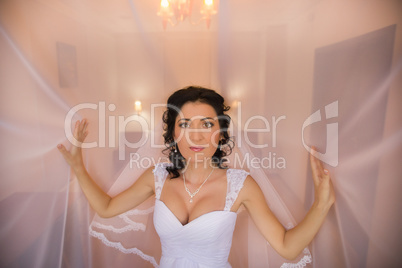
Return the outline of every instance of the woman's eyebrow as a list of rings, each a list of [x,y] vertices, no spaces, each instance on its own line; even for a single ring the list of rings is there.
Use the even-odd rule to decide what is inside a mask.
[[[216,118],[208,117],[203,118],[201,119],[202,121],[207,120],[216,120]]]
[[[205,118],[200,119],[201,121],[210,120],[216,120],[216,118],[209,117],[205,117]],[[182,118],[180,119],[176,122],[184,121],[189,122],[187,121],[191,121],[191,119],[186,118]]]
[[[177,121],[178,122],[179,122],[183,120],[184,121],[192,121],[190,119],[186,118],[182,118]]]

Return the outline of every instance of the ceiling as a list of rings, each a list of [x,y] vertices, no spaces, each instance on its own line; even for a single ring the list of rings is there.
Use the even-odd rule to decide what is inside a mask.
[[[84,16],[90,22],[112,32],[118,33],[139,32],[154,32],[163,31],[161,18],[156,15],[160,5],[160,0],[119,0],[115,1],[99,0],[98,1],[92,0],[83,1],[75,0],[61,0],[57,2],[48,0],[38,0],[38,2],[46,3],[48,5],[54,5],[58,10],[62,9],[68,12],[73,12],[82,18]],[[214,31],[223,25],[233,30],[240,31],[258,30],[273,24],[284,24],[300,16],[306,15],[313,10],[314,6],[324,0],[305,0],[301,1],[289,0],[230,0],[222,1],[215,1],[218,6],[218,14],[214,16],[209,30]],[[208,31],[207,27],[203,23],[199,25],[191,25],[188,20],[174,27],[169,25],[166,31]],[[201,16],[197,11],[203,0],[194,0],[193,18],[196,22]]]

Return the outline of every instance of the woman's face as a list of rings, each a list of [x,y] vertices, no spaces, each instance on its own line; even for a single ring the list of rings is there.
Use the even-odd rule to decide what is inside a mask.
[[[182,106],[181,111],[177,117],[175,123],[174,137],[180,151],[180,152],[187,162],[204,162],[212,157],[217,149],[220,136],[220,128],[217,115],[214,109],[211,105],[199,102],[188,102]]]

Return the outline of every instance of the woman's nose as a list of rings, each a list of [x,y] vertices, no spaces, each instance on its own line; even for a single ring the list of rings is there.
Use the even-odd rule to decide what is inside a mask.
[[[198,143],[205,141],[204,140],[205,138],[205,130],[196,128],[192,128],[194,129],[190,129],[189,137],[190,141],[191,142],[196,144],[193,145],[202,145]]]
[[[189,136],[192,141],[199,141],[203,139],[203,133],[198,129],[192,129]]]

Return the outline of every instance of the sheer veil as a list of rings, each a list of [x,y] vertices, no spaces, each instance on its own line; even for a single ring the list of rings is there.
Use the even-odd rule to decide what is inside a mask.
[[[161,255],[160,241],[153,226],[153,219],[154,195],[142,204],[136,208],[113,218],[106,219],[95,215],[89,227],[89,233],[105,245],[115,249],[117,255],[132,255],[130,262],[133,267],[158,267],[159,260]],[[308,267],[312,260],[311,251],[307,247],[295,260],[291,261],[282,258],[266,241],[258,231],[245,209],[241,207],[237,213],[238,215],[229,261],[233,267]],[[255,157],[242,136],[235,133],[240,133],[232,121],[230,133],[236,143],[242,146],[236,146],[227,158],[228,168],[239,168],[247,170],[259,185],[263,192],[269,206],[282,224],[288,229],[292,228],[296,223],[294,219],[262,168],[258,161],[252,161]],[[134,153],[130,154],[130,160],[108,192],[112,197],[132,184],[142,173],[146,168],[158,162],[168,162],[167,158],[163,155],[160,146],[154,146],[163,144],[162,137],[162,123],[147,133],[148,137],[146,144],[142,146]],[[121,265],[122,257],[116,259],[116,265]]]
[[[74,114],[90,121],[88,143],[98,143],[96,147],[84,151],[86,168],[100,187],[113,196],[128,187],[152,162],[164,161],[161,126],[148,129],[146,143],[138,148],[126,148],[124,162],[116,158],[119,136],[124,131],[129,140],[141,134],[137,122],[128,123],[127,118],[136,113],[135,101],[142,101],[141,117],[146,119],[153,112],[151,104],[162,104],[175,89],[195,84],[218,90],[235,112],[241,110],[233,104],[241,101],[243,108],[235,119],[232,131],[237,147],[229,158],[231,166],[249,170],[262,189],[271,208],[287,229],[301,220],[312,203],[313,187],[305,144],[317,146],[319,152],[337,152],[337,166],[325,166],[330,170],[336,194],[336,201],[310,247],[313,267],[402,267],[402,101],[402,0],[349,1],[345,0],[273,1],[219,1],[218,11],[208,29],[205,24],[193,25],[187,21],[163,30],[158,1],[125,0],[121,1],[46,1],[42,0],[24,1],[2,0],[0,4],[0,216],[0,267],[156,267],[161,255],[160,241],[153,227],[153,197],[134,210],[108,220],[94,215],[80,187],[56,146],[61,143],[68,147],[65,119],[76,107],[84,107]],[[238,214],[229,263],[234,267],[276,267],[289,262],[277,256],[260,234],[243,208]],[[269,119],[270,133],[249,132],[249,136],[238,136],[245,128],[245,122],[256,114]],[[251,159],[267,157],[270,153],[286,160],[286,167],[261,168]],[[266,141],[270,146],[259,150],[244,141]],[[303,266],[310,258],[309,254],[302,254],[295,262]],[[250,126],[263,130],[262,120],[254,120]],[[278,122],[277,146],[274,148],[274,126]],[[338,106],[337,115],[330,109],[335,102]],[[315,121],[308,125],[305,120],[311,116]]]

